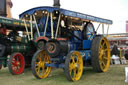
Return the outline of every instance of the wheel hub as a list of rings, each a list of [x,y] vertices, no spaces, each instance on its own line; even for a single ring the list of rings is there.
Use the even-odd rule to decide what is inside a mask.
[[[20,62],[15,63],[18,65],[20,65]]]
[[[44,62],[39,62],[39,66],[42,67],[44,66]]]
[[[72,69],[75,69],[76,67],[75,63],[72,67]]]
[[[76,63],[75,66],[77,68],[80,66]]]

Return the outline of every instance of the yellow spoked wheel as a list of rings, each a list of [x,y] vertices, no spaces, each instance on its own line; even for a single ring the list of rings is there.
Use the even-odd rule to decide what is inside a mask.
[[[92,65],[95,71],[100,72],[105,72],[109,69],[110,63],[110,48],[109,43],[105,37],[101,36],[96,36],[92,43],[92,50],[91,48],[92,52]]]
[[[65,74],[68,80],[73,81],[81,80],[79,79],[81,78],[83,71],[83,60],[81,54],[77,51],[72,51],[74,52],[70,52],[67,56],[65,62],[65,69],[64,67]]]
[[[40,50],[38,51],[34,54],[34,55],[32,59],[31,68],[32,68],[32,72],[35,77],[40,79],[48,77],[48,75],[49,75],[51,71],[51,67],[46,67],[45,64],[48,63],[46,64],[50,63],[50,56],[48,56],[48,55],[44,50]]]

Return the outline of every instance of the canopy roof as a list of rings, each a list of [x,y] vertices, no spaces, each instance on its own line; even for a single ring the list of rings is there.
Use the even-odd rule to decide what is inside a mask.
[[[85,14],[81,13],[68,10],[60,8],[52,7],[45,6],[41,7],[38,7],[30,9],[26,11],[21,14],[20,13],[20,18],[22,18],[26,15],[29,14],[27,15],[31,15],[35,13],[35,11],[46,10],[51,13],[52,12],[56,10],[60,12],[62,14],[66,16],[71,17],[78,18],[91,21],[96,22],[102,23],[105,24],[110,24],[114,23],[110,20],[97,17]]]

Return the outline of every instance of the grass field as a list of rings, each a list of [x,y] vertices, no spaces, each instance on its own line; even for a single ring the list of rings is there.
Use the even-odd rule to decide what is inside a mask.
[[[80,80],[76,82],[71,82],[67,80],[64,74],[64,71],[61,69],[54,69],[51,73],[49,77],[45,79],[37,79],[33,76],[31,71],[30,69],[26,69],[23,74],[19,75],[15,75],[15,76],[10,74],[8,70],[8,68],[3,68],[5,69],[0,70],[0,85],[128,85],[128,83],[126,83],[124,82],[125,78],[125,67],[128,66],[128,65],[115,65],[111,66],[108,72],[104,73],[99,73],[93,72],[92,68],[84,68],[83,76],[82,76],[81,80]]]

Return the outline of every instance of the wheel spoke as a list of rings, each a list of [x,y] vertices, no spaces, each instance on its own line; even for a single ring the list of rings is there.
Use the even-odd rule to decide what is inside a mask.
[[[99,53],[99,59],[102,59],[103,54],[103,50],[100,50]]]
[[[19,62],[19,57],[17,55],[17,62]]]
[[[39,60],[42,61],[42,55],[40,53],[39,58]]]
[[[106,43],[107,42],[103,42],[103,46],[102,44],[103,47]]]
[[[39,62],[35,62],[35,65],[39,65]]]
[[[78,58],[75,64],[79,64],[79,60]]]
[[[44,64],[40,67],[42,67],[42,74],[45,73],[45,67],[44,63],[46,62],[40,62]]]
[[[74,67],[74,63],[70,63],[69,66],[69,70],[72,70]]]
[[[14,57],[11,62],[15,62],[16,60]]]
[[[104,56],[106,57],[103,57],[103,59],[108,60],[108,57]]]
[[[77,73],[76,72],[76,68],[73,69],[74,74],[73,77],[75,78]]]
[[[74,56],[71,56],[72,62],[73,63],[75,63]]]
[[[38,66],[35,67],[36,72],[38,72]]]
[[[105,66],[106,66],[104,62],[101,60],[100,59],[100,64],[102,67],[103,70]]]
[[[40,66],[38,66],[38,71],[37,71],[39,75],[40,71]]]
[[[99,51],[99,55],[102,55],[102,46],[100,46]]]
[[[17,73],[19,70],[19,66],[17,66]]]
[[[45,54],[44,59],[43,61],[46,62],[48,61],[48,56],[47,58]]]
[[[39,61],[41,61],[40,55],[38,58]]]
[[[103,49],[103,46],[101,44],[100,49],[104,50]]]
[[[109,50],[107,48],[103,51],[107,52]]]
[[[42,71],[43,69],[42,74],[45,73],[45,66],[42,66]]]
[[[12,62],[12,65],[17,66],[17,62]]]
[[[15,67],[14,71],[18,72],[18,66],[15,66]]]

